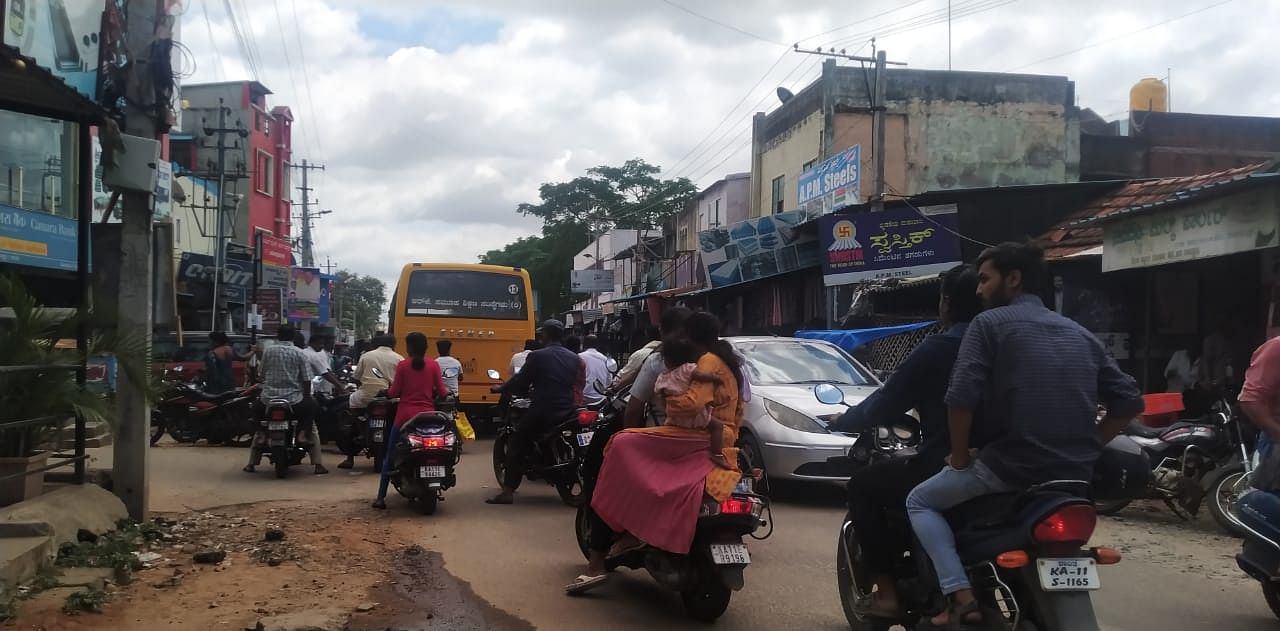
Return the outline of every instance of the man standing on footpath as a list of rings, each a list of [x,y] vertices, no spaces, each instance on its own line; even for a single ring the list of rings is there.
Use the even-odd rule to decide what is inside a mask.
[[[946,468],[914,489],[906,499],[913,530],[933,563],[943,593],[951,598],[951,608],[922,623],[921,628],[949,628],[982,622],[982,612],[956,549],[955,537],[943,513],[954,506],[984,495],[1025,489],[1051,481],[1089,481],[1101,448],[1144,408],[1135,379],[1120,370],[1101,342],[1080,324],[1046,308],[1038,295],[1048,274],[1041,249],[1029,243],[1005,243],[985,250],[978,259],[978,292],[988,310],[974,318],[961,343],[946,399],[951,446]],[[970,449],[974,410],[981,404],[993,438],[975,459]],[[1108,413],[1100,424],[1095,421],[1100,402]]]

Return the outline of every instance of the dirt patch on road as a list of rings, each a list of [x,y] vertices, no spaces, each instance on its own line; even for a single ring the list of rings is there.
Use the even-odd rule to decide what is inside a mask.
[[[1205,512],[1189,521],[1182,520],[1161,503],[1152,501],[1141,501],[1135,503],[1115,517],[1104,517],[1100,519],[1098,532],[1092,540],[1094,544],[1115,547],[1127,557],[1167,567],[1186,574],[1201,576],[1217,581],[1238,582],[1244,585],[1253,581],[1236,566],[1235,556],[1240,550],[1241,540],[1223,533]]]
[[[466,584],[448,574],[438,553],[428,551],[413,543],[423,532],[421,521],[373,518],[364,502],[329,503],[272,503],[229,507],[211,511],[161,517],[164,536],[150,547],[146,568],[135,574],[130,584],[108,588],[110,599],[101,612],[69,616],[62,611],[67,594],[55,590],[23,602],[12,628],[53,631],[90,629],[149,630],[158,628],[223,630],[309,628],[340,630],[495,629],[514,631],[533,628],[478,599]]]

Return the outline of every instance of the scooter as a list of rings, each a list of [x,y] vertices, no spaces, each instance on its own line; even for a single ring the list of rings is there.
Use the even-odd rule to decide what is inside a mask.
[[[982,608],[984,628],[1035,629],[1039,631],[1099,631],[1092,605],[1089,593],[1101,588],[1098,566],[1120,562],[1120,552],[1104,547],[1086,547],[1096,524],[1096,511],[1087,496],[1090,482],[1065,480],[1043,484],[1023,492],[984,496],[961,505],[946,513],[956,536],[957,548]],[[862,556],[862,543],[851,519],[846,517],[838,535],[836,558],[837,585],[846,619],[852,631],[886,631],[896,625],[914,629],[923,617],[942,609],[942,600],[932,568],[919,542],[913,539],[908,552],[891,572],[901,596],[902,618],[895,620],[869,616],[865,612],[873,597],[873,582]],[[828,405],[845,404],[843,392],[834,384],[819,384],[814,391],[819,401]],[[892,530],[912,532],[905,509],[890,516]],[[908,457],[914,450],[902,449],[888,457]],[[881,436],[895,432],[883,426],[874,433]],[[993,620],[1003,623],[1005,627],[991,626]]]
[[[455,423],[456,399],[451,396],[437,404],[437,411],[421,413],[406,421],[399,431],[397,442],[392,447],[392,465],[395,473],[390,480],[398,492],[416,506],[422,514],[431,515],[436,511],[438,502],[444,500],[444,491],[456,484],[455,468],[461,457],[462,442]]]
[[[260,421],[260,428],[254,439],[273,466],[277,479],[286,477],[290,466],[300,464],[308,452],[309,439],[299,438],[299,421],[287,399],[272,399],[266,403],[264,417]]]

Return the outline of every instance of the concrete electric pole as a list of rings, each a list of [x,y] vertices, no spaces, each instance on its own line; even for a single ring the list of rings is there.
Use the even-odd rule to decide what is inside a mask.
[[[153,274],[152,249],[152,191],[127,190],[122,193],[123,209],[118,294],[118,332],[121,336],[150,341],[152,334],[152,296]],[[157,40],[170,38],[167,22],[160,20],[158,0],[142,0],[127,3],[127,47],[131,63],[126,88],[129,95],[124,132],[133,136],[158,140],[163,130],[161,110],[168,105],[158,100],[152,78],[155,74],[152,63],[168,69],[168,60],[152,60],[150,56],[162,47],[154,45]],[[141,521],[149,518],[148,477],[150,410],[145,393],[146,384],[135,383],[121,370],[117,383],[116,401],[119,420],[113,442],[113,489],[126,506],[131,518]]]
[[[226,152],[228,148],[225,140],[226,134],[235,133],[242,139],[247,138],[249,132],[238,123],[236,127],[227,127],[226,120],[229,110],[220,97],[218,108],[218,127],[203,126],[203,132],[208,136],[216,135],[218,195],[214,211],[216,225],[214,233],[215,255],[215,271],[213,279],[213,289],[211,313],[211,330],[231,330],[228,325],[219,326],[219,316],[222,312],[225,301],[221,295],[226,256],[226,208],[229,195],[226,189]]]
[[[308,175],[311,170],[325,170],[324,165],[310,164],[304,159],[301,163],[292,166],[301,170],[302,174],[302,186],[298,187],[302,194],[301,211],[301,244],[302,266],[308,268],[315,266],[311,226],[312,215],[309,208],[318,202],[310,201],[309,194],[313,189],[308,186]]]

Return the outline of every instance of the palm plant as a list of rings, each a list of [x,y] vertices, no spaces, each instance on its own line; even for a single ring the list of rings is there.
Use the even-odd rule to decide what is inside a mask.
[[[113,399],[78,386],[75,369],[82,361],[81,351],[65,341],[75,339],[78,326],[91,320],[89,311],[51,310],[40,305],[16,276],[0,274],[0,306],[9,308],[0,321],[0,366],[31,366],[30,370],[0,371],[0,424],[33,418],[52,417],[57,420],[49,424],[0,429],[0,458],[26,458],[50,447],[58,433],[73,417],[80,416],[87,422],[102,422],[114,428],[117,420]],[[133,383],[150,384],[146,339],[106,333],[93,336],[87,350],[87,356],[114,356],[119,370]]]

